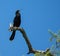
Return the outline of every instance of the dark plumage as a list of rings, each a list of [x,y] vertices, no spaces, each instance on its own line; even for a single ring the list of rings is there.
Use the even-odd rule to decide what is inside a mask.
[[[16,14],[14,19],[13,22],[13,27],[19,27],[21,23],[21,13],[20,15],[19,10],[17,10],[15,14]],[[14,39],[16,31],[13,31],[11,36],[10,39],[12,41]]]

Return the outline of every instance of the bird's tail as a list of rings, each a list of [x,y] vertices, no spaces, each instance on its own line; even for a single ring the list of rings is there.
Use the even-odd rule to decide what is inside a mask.
[[[14,39],[16,31],[13,31],[11,36],[9,40],[12,41]]]

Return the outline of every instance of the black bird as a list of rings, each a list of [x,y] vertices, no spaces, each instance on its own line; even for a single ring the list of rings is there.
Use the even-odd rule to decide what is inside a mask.
[[[13,27],[19,27],[21,24],[21,15],[18,9],[15,14],[16,14],[13,21]],[[13,31],[11,37],[10,36],[10,41],[12,41],[14,39],[16,31]]]

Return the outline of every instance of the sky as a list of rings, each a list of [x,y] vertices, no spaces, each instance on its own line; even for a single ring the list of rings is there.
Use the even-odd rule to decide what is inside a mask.
[[[21,26],[19,26],[24,28],[29,39],[34,49],[39,50],[46,50],[46,49],[51,47],[52,45],[52,44],[49,40],[50,36],[51,36],[48,31],[48,29],[50,29],[54,32],[57,32],[60,28],[60,0],[1,0],[0,3],[0,56],[33,56],[33,54],[29,54],[29,55],[27,54],[28,50],[28,48],[24,39],[23,38],[22,34],[18,31],[16,32],[15,39],[12,41],[9,40],[10,37],[12,32],[11,32],[7,29],[9,29],[9,24],[14,22],[13,21],[15,15],[15,11],[19,9],[21,12],[21,19],[22,23],[21,21]]]

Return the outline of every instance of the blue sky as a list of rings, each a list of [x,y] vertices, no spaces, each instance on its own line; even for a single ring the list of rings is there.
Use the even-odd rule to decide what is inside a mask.
[[[24,39],[23,40],[22,34],[18,31],[17,30],[15,38],[12,42],[8,40],[10,39],[9,38],[11,34],[12,33],[8,31],[9,27],[9,24],[12,23],[15,15],[15,11],[18,9],[21,10],[21,18],[22,22],[20,27],[23,27],[25,30],[34,49],[39,50],[47,50],[45,49],[51,47],[52,43],[50,42],[49,41],[50,34],[48,33],[48,29],[50,29],[54,32],[57,32],[60,28],[60,0],[8,0],[10,1],[6,0],[1,0],[0,3],[0,56],[33,56],[32,54],[28,55],[26,54],[28,51],[28,49]]]

